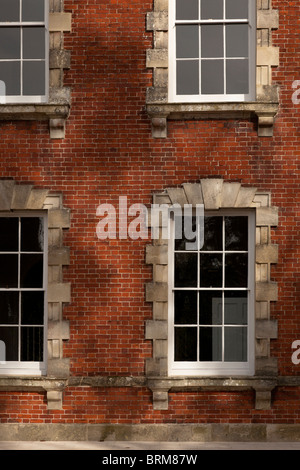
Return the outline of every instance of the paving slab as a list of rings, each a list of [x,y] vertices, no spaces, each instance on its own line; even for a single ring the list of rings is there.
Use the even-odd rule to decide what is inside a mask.
[[[203,442],[164,442],[116,441],[105,441],[101,442],[95,441],[0,441],[0,450],[70,450],[72,451],[77,450],[112,451],[117,450],[130,451],[134,450],[139,451],[160,451],[183,451],[218,450],[300,450],[300,442]]]

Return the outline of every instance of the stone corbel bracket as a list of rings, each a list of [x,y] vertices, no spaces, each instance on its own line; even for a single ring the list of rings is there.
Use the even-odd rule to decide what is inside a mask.
[[[152,137],[157,138],[167,138],[167,120],[215,119],[246,119],[257,118],[257,131],[259,137],[271,137],[273,133],[274,121],[278,111],[279,101],[278,87],[272,83],[272,68],[279,66],[279,48],[272,46],[272,30],[279,28],[279,18],[278,11],[272,9],[270,0],[257,0],[257,40],[256,83],[256,99],[252,102],[230,103],[170,103],[168,97],[168,0],[154,0],[154,9],[146,15],[146,30],[153,32],[153,48],[147,51],[146,58],[146,67],[153,69],[153,86],[147,89],[146,100],[146,108],[152,124]]]
[[[278,246],[272,243],[271,237],[272,229],[278,225],[278,207],[272,207],[270,194],[262,192],[254,187],[245,187],[237,182],[227,182],[219,178],[203,179],[198,183],[188,183],[176,188],[168,188],[164,192],[154,195],[154,203],[159,205],[190,204],[194,207],[198,204],[204,204],[204,210],[210,210],[244,208],[255,210],[256,218],[256,281],[255,298],[256,302],[255,311],[255,376],[237,382],[239,386],[244,385],[256,390],[256,408],[261,409],[269,409],[271,405],[271,392],[275,385],[277,374],[277,359],[271,356],[270,341],[277,338],[277,321],[270,316],[271,302],[277,301],[278,293],[277,283],[273,282],[271,278],[271,265],[278,262]],[[145,338],[152,341],[153,347],[153,357],[146,360],[146,374],[153,392],[153,403],[155,408],[162,409],[168,405],[168,392],[171,388],[177,391],[179,382],[168,376],[168,240],[161,238],[153,240],[153,245],[146,246],[146,264],[153,265],[153,281],[146,284],[146,301],[153,304],[153,318],[145,322]],[[196,379],[188,379],[184,384],[196,384]],[[214,378],[212,383],[217,384],[220,390],[221,383]],[[236,387],[236,382],[231,382],[232,387]],[[200,382],[202,387],[205,382]]]

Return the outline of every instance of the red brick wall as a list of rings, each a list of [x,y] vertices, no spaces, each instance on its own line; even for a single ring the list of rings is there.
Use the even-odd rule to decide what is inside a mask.
[[[152,47],[152,34],[145,31],[145,14],[152,9],[152,2],[143,0],[126,1],[116,0],[65,0],[65,11],[72,12],[72,32],[65,35],[65,48],[71,51],[71,69],[65,73],[65,85],[72,88],[72,106],[64,140],[50,140],[47,122],[0,122],[0,176],[64,192],[64,206],[71,208],[71,227],[65,236],[65,245],[71,248],[71,265],[64,269],[64,280],[72,283],[72,303],[64,309],[64,317],[70,321],[71,336],[64,349],[64,356],[70,358],[72,375],[144,376],[145,358],[151,357],[151,342],[144,339],[144,322],[152,317],[151,305],[145,302],[145,282],[152,278],[151,268],[145,265],[145,241],[118,240],[100,241],[96,236],[96,210],[99,204],[107,202],[117,205],[119,195],[127,196],[129,205],[136,202],[150,204],[152,193],[168,187],[212,176],[253,186],[272,193],[272,204],[279,207],[279,227],[273,230],[273,241],[279,245],[279,263],[272,268],[272,279],[279,284],[279,299],[272,307],[272,317],[278,320],[278,340],[272,341],[272,355],[278,357],[280,375],[299,375],[300,367],[291,362],[291,343],[300,337],[300,297],[299,184],[300,106],[292,102],[292,82],[300,78],[299,20],[300,2],[273,0],[273,8],[280,12],[280,29],[274,33],[274,46],[280,46],[280,66],[274,70],[274,83],[280,85],[280,107],[273,138],[258,138],[255,121],[224,120],[219,121],[169,122],[167,139],[152,139],[150,122],[145,111],[145,89],[151,85],[151,72],[146,67],[146,50]],[[95,389],[74,387],[66,389],[62,411],[48,411],[43,393],[0,392],[0,422],[129,423],[176,422],[180,423],[225,422],[299,422],[299,388],[281,389],[275,392],[271,411],[254,410],[252,393],[211,393],[195,392],[170,394],[169,411],[153,411],[151,391],[143,388],[123,389]]]

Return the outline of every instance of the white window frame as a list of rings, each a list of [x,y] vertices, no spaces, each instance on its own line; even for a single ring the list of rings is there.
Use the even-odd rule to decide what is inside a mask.
[[[249,51],[249,94],[219,94],[201,95],[201,69],[199,72],[199,94],[195,95],[177,95],[176,90],[176,24],[226,24],[230,23],[241,24],[245,24],[245,20],[234,19],[234,20],[202,20],[197,21],[193,20],[176,21],[176,0],[169,0],[169,59],[168,68],[169,72],[168,97],[169,102],[178,103],[233,102],[243,102],[255,100],[256,94],[256,5],[256,0],[249,0],[249,39],[248,43]],[[199,67],[201,67],[201,57],[199,57]],[[225,38],[224,40],[224,58],[225,56]],[[201,49],[199,43],[199,56]],[[223,0],[223,12],[225,4]],[[201,35],[199,35],[199,41],[201,41]],[[226,72],[224,66],[224,77]],[[224,80],[224,88],[226,83]]]
[[[47,325],[48,309],[47,296],[48,274],[48,214],[44,211],[33,211],[27,212],[17,211],[8,213],[2,212],[1,217],[5,218],[10,217],[14,218],[35,217],[43,218],[44,223],[43,258],[43,284],[42,288],[19,288],[8,288],[10,289],[0,288],[0,291],[16,291],[20,292],[25,291],[44,291],[44,320],[43,327],[44,331],[43,336],[43,361],[39,362],[25,361],[17,360],[19,361],[7,361],[0,362],[0,375],[12,376],[20,375],[29,376],[27,375],[38,376],[46,375],[47,355]],[[20,355],[20,335],[19,333],[18,342],[18,349]],[[6,254],[11,253],[20,255],[20,250],[17,252],[3,252]],[[18,327],[20,331],[21,326],[19,318]],[[34,254],[36,252],[30,252],[30,254]],[[20,265],[20,262],[18,262],[18,269]],[[20,232],[18,240],[20,241]],[[41,251],[36,253],[41,254]],[[34,327],[36,325],[29,325]],[[20,229],[20,223],[19,225],[19,231]]]
[[[254,211],[248,210],[224,210],[215,211],[205,211],[205,215],[222,216],[248,216],[248,285],[247,289],[239,289],[248,291],[248,342],[247,361],[243,362],[216,362],[212,361],[206,362],[201,362],[198,360],[194,362],[176,362],[174,359],[174,331],[175,327],[174,322],[174,226],[174,219],[170,219],[170,235],[168,253],[168,358],[168,376],[253,376],[255,371],[255,226],[255,215]],[[218,290],[224,291],[227,289],[223,287]],[[203,290],[210,290],[206,286]],[[231,291],[237,289],[226,288]],[[221,329],[224,330],[224,322]],[[197,290],[202,290],[198,286]]]
[[[44,103],[48,102],[49,96],[49,0],[39,0],[44,3],[44,22],[0,22],[0,28],[3,27],[13,26],[21,28],[21,68],[20,73],[21,77],[21,88],[20,95],[3,95],[3,91],[1,88],[0,104],[37,103]],[[43,26],[45,29],[45,95],[22,95],[22,67],[24,60],[22,56],[22,27],[29,27],[32,26]],[[0,59],[1,62],[11,61],[15,61],[15,59]],[[20,14],[21,16],[22,0],[20,0]],[[30,61],[40,61],[40,59],[30,59]]]

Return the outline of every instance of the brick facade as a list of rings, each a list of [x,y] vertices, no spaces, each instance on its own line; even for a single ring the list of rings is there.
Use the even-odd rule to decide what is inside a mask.
[[[0,106],[0,211],[40,209],[48,212],[48,373],[41,377],[0,376],[0,439],[57,439],[144,439],[223,440],[229,439],[264,440],[300,439],[300,364],[292,362],[293,342],[300,339],[299,182],[300,108],[295,81],[300,80],[298,22],[300,7],[298,1],[258,0],[257,47],[257,101],[241,106],[179,108],[167,102],[167,1],[50,0],[50,102],[40,106]],[[153,202],[203,201],[208,209],[240,207],[256,210],[256,279],[255,338],[256,372],[252,378],[168,377],[166,366],[167,334],[167,253],[165,240],[98,239],[96,232],[98,222],[97,209],[100,204],[113,204],[118,210],[119,196],[126,196],[128,207],[139,202],[149,208]]]

